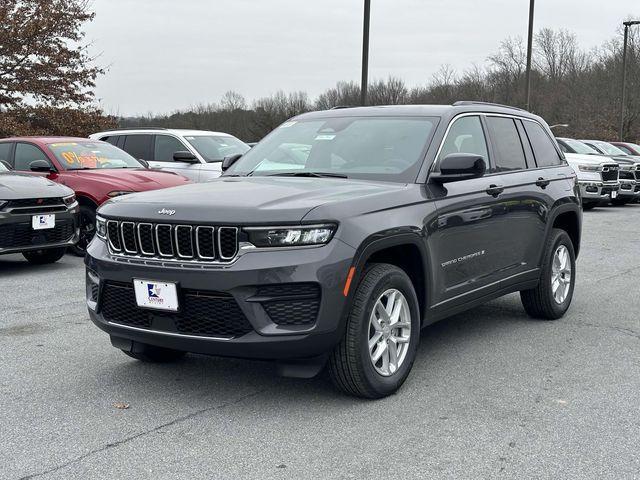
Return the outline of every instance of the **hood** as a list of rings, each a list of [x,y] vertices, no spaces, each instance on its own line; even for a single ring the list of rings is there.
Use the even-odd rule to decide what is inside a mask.
[[[79,170],[72,173],[78,176],[84,180],[102,184],[107,188],[111,190],[118,190],[139,192],[189,184],[190,182],[185,177],[170,172],[149,170],[151,169],[109,169]]]
[[[565,153],[565,157],[569,163],[576,164],[593,164],[598,165],[604,163],[617,163],[610,158],[610,157],[602,155],[580,154],[569,153]]]
[[[206,183],[200,183],[172,189],[141,193],[116,198],[104,204],[99,211],[102,215],[122,218],[143,219],[154,221],[197,223],[258,224],[285,222],[299,222],[313,209],[322,205],[339,203],[341,208],[350,203],[378,204],[375,200],[383,196],[389,199],[398,198],[398,194],[406,190],[408,185],[403,184],[345,179],[273,177],[221,177]],[[171,215],[159,214],[162,210],[176,213]],[[325,218],[330,221],[336,218]]]
[[[6,173],[0,173],[0,200],[9,200],[29,198],[38,198],[61,197],[72,195],[74,191],[69,188],[51,181],[43,177],[18,173],[8,172]]]

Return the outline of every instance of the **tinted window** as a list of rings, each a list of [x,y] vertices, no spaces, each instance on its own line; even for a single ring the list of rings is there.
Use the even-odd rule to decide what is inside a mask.
[[[562,160],[554,146],[554,144],[545,131],[538,123],[530,121],[523,121],[524,126],[535,156],[536,162],[539,167],[558,165],[562,165]]]
[[[488,164],[488,153],[486,141],[480,118],[476,116],[467,116],[456,120],[450,128],[438,158],[440,159],[452,153],[469,153],[482,156]]]
[[[109,143],[115,146],[116,146],[120,136],[116,136],[118,135],[114,136],[109,136],[101,138],[101,140]]]
[[[17,143],[15,153],[14,168],[15,170],[30,171],[30,164],[34,161],[39,160],[43,160],[50,164],[51,163],[43,152],[37,147],[33,145],[24,143]]]
[[[634,152],[633,152],[627,147],[623,145],[616,145],[617,147],[629,155],[634,155]],[[1,155],[0,157],[1,159]]]
[[[496,157],[494,162],[496,171],[503,171],[520,170],[526,168],[526,162],[522,144],[520,138],[515,122],[512,118],[498,117],[487,117],[487,123],[491,133],[492,144],[494,147]]]
[[[9,158],[12,145],[12,143],[0,143],[0,161],[2,161],[9,162]]]
[[[140,159],[149,160],[150,158],[151,148],[153,137],[152,135],[127,135],[123,147],[124,150],[136,159]]]
[[[168,135],[157,135],[155,140],[154,161],[173,162],[173,154],[178,151],[189,151],[180,141],[173,137]]]

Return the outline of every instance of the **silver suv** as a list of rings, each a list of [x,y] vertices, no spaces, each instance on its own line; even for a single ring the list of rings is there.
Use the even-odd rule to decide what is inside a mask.
[[[231,135],[218,132],[195,130],[155,128],[142,128],[138,129],[123,129],[101,132],[90,135],[90,138],[108,142],[124,150],[135,158],[144,160],[149,164],[150,168],[171,171],[184,176],[195,182],[204,182],[220,176],[222,160],[226,157],[238,154],[243,154],[250,149],[248,145]]]

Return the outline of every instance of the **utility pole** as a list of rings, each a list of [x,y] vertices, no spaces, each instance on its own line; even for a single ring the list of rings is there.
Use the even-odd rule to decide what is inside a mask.
[[[364,12],[363,35],[362,65],[361,88],[361,105],[365,106],[367,102],[368,71],[369,43],[370,12],[370,0],[364,0]]]
[[[526,102],[526,110],[530,110],[530,93],[531,77],[532,51],[533,31],[534,9],[534,0],[530,0],[529,11],[528,35],[527,52],[526,77],[526,86],[525,90]]]
[[[619,140],[623,142],[624,130],[624,115],[625,105],[626,83],[626,63],[627,51],[628,35],[628,31],[631,26],[640,24],[640,21],[627,21],[623,22],[624,28],[623,53],[622,72],[622,80],[621,97],[620,112],[619,135]]]

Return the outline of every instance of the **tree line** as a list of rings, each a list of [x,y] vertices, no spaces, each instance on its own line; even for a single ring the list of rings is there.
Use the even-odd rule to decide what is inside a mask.
[[[618,135],[622,72],[622,41],[619,35],[597,48],[586,51],[580,47],[574,34],[565,30],[541,29],[534,37],[534,52],[531,79],[531,111],[542,116],[550,124],[569,124],[566,128],[554,130],[559,135],[580,138],[616,139]],[[241,94],[232,91],[225,93],[218,103],[202,104],[168,114],[120,118],[118,123],[123,127],[151,126],[213,130],[228,132],[246,141],[257,141],[289,117],[308,111],[343,106],[358,106],[360,101],[360,85],[353,81],[341,81],[312,100],[304,91],[288,93],[279,91],[269,97],[261,98],[249,104]],[[442,66],[423,86],[409,87],[401,78],[393,77],[372,82],[368,87],[368,105],[406,104],[450,104],[458,100],[475,100],[525,107],[526,46],[521,38],[506,38],[484,67],[475,65],[460,74],[447,65]],[[640,36],[636,31],[630,31],[627,55],[627,88],[624,139],[640,142]]]
[[[228,91],[216,103],[202,104],[171,113],[119,118],[107,115],[96,105],[94,91],[97,76],[108,74],[89,53],[82,29],[83,24],[94,19],[89,0],[3,0],[0,4],[0,137],[16,135],[62,135],[85,136],[93,132],[116,127],[152,126],[226,131],[246,141],[257,141],[288,118],[307,111],[360,104],[360,85],[353,81],[341,81],[312,100],[305,91],[281,92],[249,102],[238,92]],[[582,138],[613,139],[617,137],[622,79],[622,35],[617,35],[597,48],[586,50],[580,47],[574,34],[565,30],[541,29],[535,36],[532,77],[531,111],[542,116],[550,123],[569,124],[557,134]],[[477,100],[523,107],[525,102],[526,49],[522,38],[506,38],[482,66],[475,65],[460,73],[445,64],[421,86],[409,86],[399,77],[373,81],[368,87],[368,105],[406,104],[449,104],[459,100]],[[624,139],[640,142],[640,28],[631,28],[628,45],[626,114],[624,121]]]

